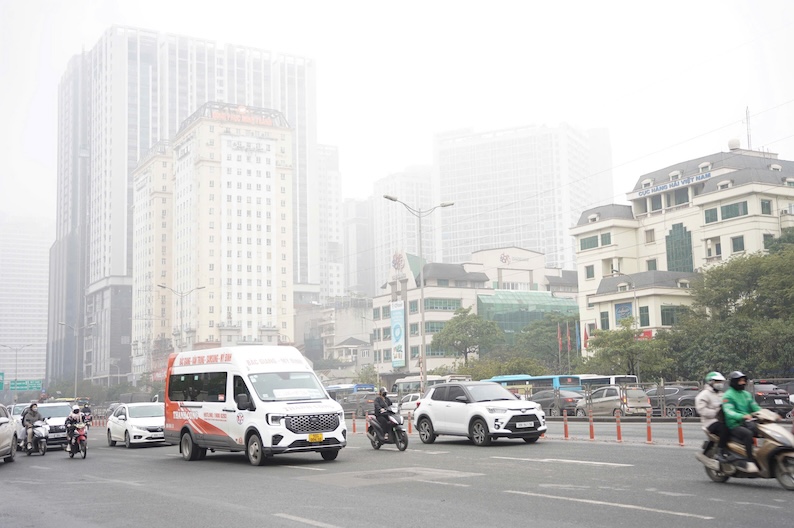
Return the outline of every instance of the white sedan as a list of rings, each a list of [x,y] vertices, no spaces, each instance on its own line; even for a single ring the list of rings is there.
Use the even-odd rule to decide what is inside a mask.
[[[108,419],[107,424],[107,439],[109,447],[115,446],[118,441],[122,441],[128,449],[135,444],[143,444],[162,443],[164,439],[164,403],[155,403],[145,402],[143,403],[131,403],[119,405]]]

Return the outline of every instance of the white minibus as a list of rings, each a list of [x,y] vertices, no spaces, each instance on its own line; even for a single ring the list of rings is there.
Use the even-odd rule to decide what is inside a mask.
[[[324,460],[334,460],[346,443],[347,430],[341,405],[328,395],[306,358],[295,347],[249,345],[180,352],[169,356],[165,383],[165,442],[179,446],[183,459],[192,461],[204,458],[208,450],[245,452],[251,465],[262,465],[268,457],[282,453],[319,452]]]

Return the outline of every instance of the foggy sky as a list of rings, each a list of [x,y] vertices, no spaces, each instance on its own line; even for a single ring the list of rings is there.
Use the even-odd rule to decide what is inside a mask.
[[[339,146],[344,197],[366,198],[373,182],[410,165],[431,164],[433,135],[444,131],[471,127],[479,131],[515,126],[568,123],[582,128],[608,127],[612,138],[616,201],[623,202],[639,176],[684,160],[726,150],[729,138],[736,137],[747,147],[745,111],[749,106],[753,149],[764,148],[794,160],[794,74],[789,54],[794,47],[794,1],[619,2],[441,1],[368,2],[354,1],[309,2],[186,2],[54,1],[0,0],[0,113],[5,121],[0,128],[3,168],[0,178],[0,212],[54,217],[57,150],[57,85],[71,55],[90,49],[110,25],[119,24],[261,48],[313,58],[317,65],[318,142]]]

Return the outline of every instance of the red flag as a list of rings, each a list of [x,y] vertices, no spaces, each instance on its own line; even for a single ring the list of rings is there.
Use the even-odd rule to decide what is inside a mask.
[[[557,335],[558,341],[558,351],[561,352],[562,348],[562,344],[561,327],[559,322],[558,324],[558,337]]]
[[[585,348],[586,349],[588,345],[588,336],[586,328],[584,329],[583,344],[583,348]]]
[[[566,321],[567,341],[567,350],[569,354],[571,350],[571,340],[569,323],[567,322]]]

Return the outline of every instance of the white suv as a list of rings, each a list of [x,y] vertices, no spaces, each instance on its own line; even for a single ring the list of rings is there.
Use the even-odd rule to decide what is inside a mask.
[[[427,444],[433,443],[438,435],[442,434],[468,437],[475,445],[486,446],[495,438],[520,438],[529,443],[534,443],[546,430],[545,415],[540,406],[532,401],[519,400],[514,395],[497,383],[489,382],[453,382],[431,386],[417,405],[414,419],[421,441]]]

